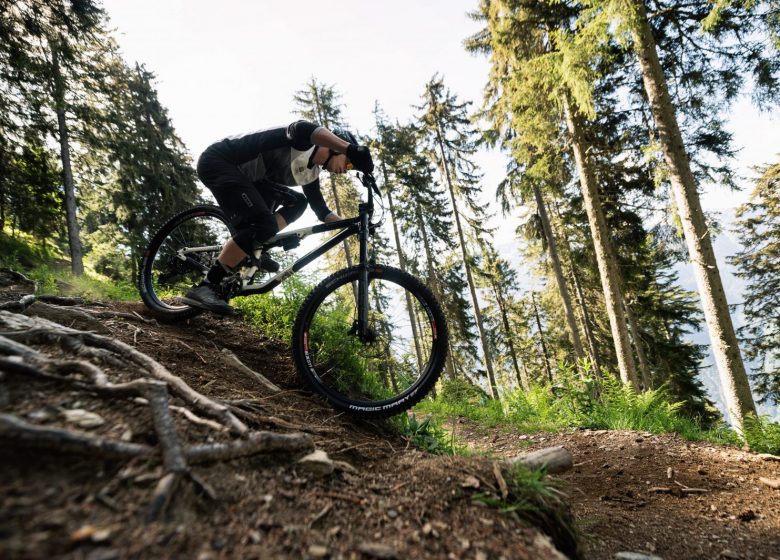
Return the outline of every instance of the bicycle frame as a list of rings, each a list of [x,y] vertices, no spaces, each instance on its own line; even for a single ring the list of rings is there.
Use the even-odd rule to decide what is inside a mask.
[[[243,268],[240,272],[242,286],[234,297],[267,293],[300,270],[353,235],[358,235],[360,249],[359,262],[361,269],[357,290],[357,305],[358,309],[357,332],[360,336],[366,336],[368,321],[368,281],[369,264],[368,253],[368,239],[372,229],[370,222],[373,212],[373,192],[379,192],[372,177],[364,175],[360,180],[368,191],[368,202],[359,204],[359,216],[326,224],[321,224],[276,235],[262,244],[255,252],[255,260],[259,259],[262,252],[274,247],[282,246],[291,241],[297,245],[303,239],[312,234],[323,233],[328,231],[341,230],[339,233],[298,259],[291,265],[263,283],[255,286],[249,282],[260,267],[254,265]]]

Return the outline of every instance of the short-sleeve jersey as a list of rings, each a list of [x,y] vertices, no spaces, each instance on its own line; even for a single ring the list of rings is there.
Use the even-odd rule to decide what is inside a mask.
[[[321,193],[319,178],[320,167],[310,162],[315,148],[311,138],[319,125],[299,119],[288,126],[275,127],[244,134],[228,137],[219,142],[220,152],[230,159],[253,183],[260,184],[265,180],[288,186],[302,186],[310,205],[321,221],[330,212]]]

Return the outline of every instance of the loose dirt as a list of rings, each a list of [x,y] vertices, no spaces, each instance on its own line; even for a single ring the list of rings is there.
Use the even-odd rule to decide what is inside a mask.
[[[770,488],[758,479],[780,479],[780,457],[773,460],[737,449],[685,441],[677,436],[624,431],[578,430],[565,433],[524,435],[498,429],[487,429],[460,418],[446,426],[455,430],[456,437],[473,449],[500,457],[561,444],[573,453],[574,469],[558,476],[575,516],[585,558],[596,560],[614,558],[617,552],[634,552],[668,559],[780,559],[780,490]],[[706,490],[702,493],[685,491],[685,487]]]
[[[253,428],[310,433],[317,447],[347,465],[324,479],[307,473],[295,463],[297,457],[267,455],[192,468],[216,493],[215,501],[187,486],[176,496],[164,521],[145,525],[141,519],[161,472],[158,462],[121,462],[0,446],[0,558],[67,558],[97,560],[124,558],[355,558],[542,559],[562,557],[530,522],[473,501],[475,494],[498,495],[492,460],[559,444],[573,452],[575,468],[557,477],[575,516],[584,559],[607,559],[619,552],[635,552],[666,558],[780,559],[780,492],[761,483],[758,478],[780,479],[780,464],[740,450],[688,442],[671,435],[579,430],[565,433],[525,435],[481,427],[459,417],[447,423],[459,439],[488,457],[436,457],[415,448],[388,423],[360,421],[334,412],[327,404],[303,390],[285,345],[252,331],[238,319],[220,319],[204,315],[178,325],[151,324],[125,317],[100,319],[109,334],[156,359],[201,393],[222,400],[251,399],[266,420]],[[37,424],[66,427],[62,412],[79,408],[99,415],[106,422],[88,430],[92,434],[154,445],[156,440],[148,409],[131,401],[107,400],[62,385],[8,375],[0,380],[0,411]],[[284,389],[276,395],[220,358],[224,348]],[[187,443],[203,443],[224,437],[176,415],[176,429]],[[91,308],[146,315],[142,304],[126,303]],[[117,382],[141,376],[143,372],[111,372]],[[7,292],[0,302],[19,298],[19,293]]]
[[[220,400],[252,399],[266,420],[252,427],[260,429],[307,432],[331,458],[345,463],[332,475],[317,478],[296,465],[297,457],[264,455],[192,468],[216,493],[215,501],[186,484],[174,498],[163,521],[144,525],[142,518],[161,473],[159,462],[111,461],[47,451],[23,451],[0,445],[0,558],[68,558],[94,560],[125,558],[190,558],[202,560],[229,558],[439,558],[510,559],[563,558],[543,535],[528,522],[472,501],[477,492],[496,496],[497,488],[491,461],[485,458],[437,457],[418,450],[386,422],[359,421],[333,411],[327,404],[303,390],[285,345],[252,331],[238,319],[221,319],[203,315],[179,325],[149,324],[130,316],[100,319],[110,335],[153,357],[201,393]],[[61,384],[6,374],[0,381],[0,411],[36,424],[74,428],[64,420],[64,410],[80,409],[99,415],[105,423],[84,430],[97,435],[155,446],[156,438],[147,406],[127,400],[107,400]],[[226,437],[175,414],[176,430],[186,443],[204,443]],[[242,362],[283,388],[276,395],[220,358],[222,348],[230,349]],[[146,316],[142,304],[128,303],[89,308]],[[106,369],[114,382],[126,381],[145,373]],[[19,293],[6,293],[0,300],[18,299]],[[463,482],[480,480],[479,489]]]

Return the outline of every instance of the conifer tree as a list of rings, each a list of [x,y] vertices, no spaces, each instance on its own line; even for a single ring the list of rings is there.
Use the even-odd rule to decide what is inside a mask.
[[[294,95],[294,100],[298,108],[298,112],[303,118],[316,123],[330,130],[334,128],[346,126],[342,112],[341,97],[334,86],[320,83],[313,76],[306,85]],[[328,183],[330,187],[329,192],[324,193],[327,201],[337,214],[344,218],[357,215],[358,194],[350,179],[346,177],[329,174]],[[347,266],[352,266],[354,249],[350,245],[349,240],[345,240],[343,244]]]
[[[515,305],[514,298],[519,289],[517,273],[506,260],[501,258],[493,246],[482,238],[479,244],[481,251],[482,267],[475,267],[475,271],[483,283],[487,288],[485,298],[487,305],[485,309],[486,318],[492,323],[493,327],[489,331],[492,335],[493,344],[497,351],[497,355],[504,355],[509,362],[510,367],[519,387],[526,390],[530,388],[528,373],[525,362],[521,357],[518,342],[519,334],[510,321],[511,313],[511,308]]]
[[[80,158],[82,167],[93,171],[82,175],[83,183],[91,187],[85,197],[84,214],[89,249],[102,256],[95,264],[98,270],[121,276],[125,271],[115,268],[109,272],[104,266],[116,267],[116,260],[129,261],[131,277],[135,277],[137,262],[147,241],[166,219],[197,202],[200,198],[191,160],[165,109],[159,101],[154,85],[154,75],[138,63],[131,69],[121,60],[114,43],[110,41],[109,48],[102,52],[98,75],[103,79],[90,83],[94,93],[102,102],[99,107],[102,118],[93,122],[84,135],[89,152]],[[113,170],[104,174],[103,169]]]
[[[498,398],[498,389],[492,364],[493,360],[488,343],[472,271],[471,259],[467,245],[465,228],[462,219],[466,209],[471,213],[471,227],[484,227],[486,216],[484,210],[476,199],[480,191],[478,170],[471,159],[476,149],[473,140],[474,134],[467,112],[469,103],[459,103],[456,97],[446,90],[442,79],[434,76],[426,86],[420,117],[420,130],[430,157],[437,165],[443,182],[449,193],[462,261],[470,294],[491,392],[493,398]]]
[[[746,280],[747,284],[744,297],[743,308],[746,325],[739,330],[746,352],[747,358],[756,364],[753,374],[757,392],[761,397],[761,402],[780,403],[780,164],[774,164],[763,169],[748,202],[737,210],[737,223],[742,249],[731,261],[738,267],[737,275]]]
[[[665,73],[659,57],[656,40],[649,22],[644,0],[621,2],[613,0],[594,0],[586,3],[596,9],[585,15],[592,22],[580,31],[585,35],[592,30],[606,31],[604,21],[617,23],[612,29],[629,36],[638,60],[644,87],[662,150],[678,213],[693,266],[715,357],[730,416],[737,430],[741,431],[745,416],[755,413],[755,407],[712,246],[711,232],[706,223],[699,198],[697,186],[676,114]],[[770,72],[771,79],[761,84],[759,91],[773,91],[776,81]],[[733,97],[737,92],[727,89],[728,82],[721,80],[716,87],[724,89],[726,98]],[[715,55],[721,61],[734,62],[740,54]],[[714,63],[713,57],[700,47],[697,54]],[[720,21],[718,30],[729,33],[725,18]],[[732,69],[732,80],[738,84],[742,77]],[[727,37],[721,36],[719,42]]]
[[[590,145],[586,133],[586,122],[583,112],[592,114],[592,106],[577,106],[572,93],[588,85],[581,67],[563,64],[564,58],[556,38],[560,27],[567,24],[573,13],[564,3],[551,6],[505,0],[483,0],[474,18],[485,22],[486,28],[468,41],[467,46],[471,51],[488,53],[491,58],[491,73],[486,90],[485,117],[492,123],[494,140],[507,140],[516,160],[532,165],[538,154],[547,154],[560,136],[562,112],[583,195],[595,251],[621,379],[636,389],[638,384],[623,305],[622,282],[606,225],[599,191],[588,151]]]

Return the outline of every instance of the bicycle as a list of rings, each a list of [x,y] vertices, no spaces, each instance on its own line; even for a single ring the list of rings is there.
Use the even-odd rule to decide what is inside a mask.
[[[357,177],[368,192],[367,202],[360,203],[357,217],[277,234],[260,245],[235,273],[224,280],[220,289],[232,298],[269,292],[300,270],[349,238],[357,235],[359,246],[359,263],[331,274],[312,289],[300,307],[292,332],[292,352],[297,368],[309,387],[337,409],[361,416],[390,416],[408,409],[418,402],[432,389],[444,366],[448,347],[448,331],[440,305],[429,288],[404,270],[376,263],[369,255],[369,238],[375,234],[382,222],[372,222],[375,195],[381,200],[381,194],[372,175],[362,174]],[[188,319],[203,311],[180,301],[187,289],[201,280],[215,261],[223,245],[234,232],[222,210],[213,205],[199,205],[177,215],[164,224],[153,238],[141,261],[138,282],[142,300],[157,317],[170,321]],[[267,266],[270,249],[293,250],[308,235],[335,231],[339,232],[280,271]]]

